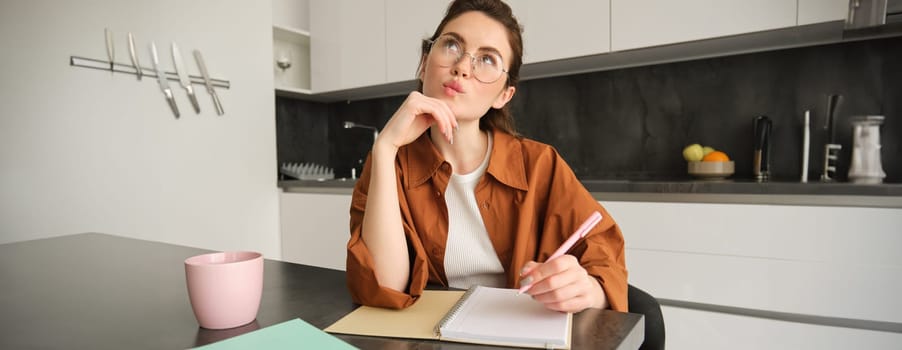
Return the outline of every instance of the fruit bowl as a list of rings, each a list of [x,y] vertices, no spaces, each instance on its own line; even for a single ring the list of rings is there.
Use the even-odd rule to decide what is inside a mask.
[[[734,161],[688,161],[688,173],[696,177],[704,179],[723,179],[730,176],[734,173]]]

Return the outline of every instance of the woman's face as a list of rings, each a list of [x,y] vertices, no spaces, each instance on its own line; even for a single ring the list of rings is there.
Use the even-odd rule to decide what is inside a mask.
[[[506,71],[509,67],[512,55],[505,26],[480,12],[472,11],[464,13],[447,23],[439,37],[454,37],[460,48],[465,53],[458,62],[444,66],[439,64],[444,47],[437,47],[436,43],[425,58],[420,75],[423,82],[423,91],[424,95],[445,101],[460,122],[477,120],[485,114],[490,107],[502,108],[514,94],[515,88],[506,86],[507,76],[504,72],[499,78],[491,83],[480,82],[474,75],[474,55],[484,63],[491,62],[485,58],[492,56],[481,56],[478,52],[497,55],[502,59],[501,67]]]

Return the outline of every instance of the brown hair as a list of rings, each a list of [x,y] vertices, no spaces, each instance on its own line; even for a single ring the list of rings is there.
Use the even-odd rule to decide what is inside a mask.
[[[512,52],[511,63],[507,73],[506,87],[515,87],[519,80],[519,71],[522,64],[523,45],[521,32],[522,28],[514,16],[510,7],[500,0],[455,0],[450,4],[444,17],[431,38],[423,41],[421,52],[421,62],[429,54],[430,42],[438,37],[442,32],[447,23],[464,13],[472,11],[478,11],[499,22],[507,29],[507,35]],[[520,138],[515,129],[512,115],[508,103],[500,109],[490,108],[480,120],[480,130],[499,130]],[[418,90],[422,92],[422,81],[418,82]]]

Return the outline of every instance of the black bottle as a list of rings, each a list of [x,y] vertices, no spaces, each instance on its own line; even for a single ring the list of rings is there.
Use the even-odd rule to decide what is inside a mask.
[[[770,176],[770,148],[769,144],[771,135],[772,123],[768,117],[764,115],[754,118],[754,143],[753,170],[753,175],[757,181],[767,181]]]

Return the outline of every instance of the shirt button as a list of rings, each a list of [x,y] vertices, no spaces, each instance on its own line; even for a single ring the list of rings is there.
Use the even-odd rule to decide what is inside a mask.
[[[489,203],[488,202],[484,202],[483,205],[482,205],[484,209],[488,209],[489,205]]]
[[[440,191],[436,191],[436,193],[435,193],[437,197],[441,197],[441,193]]]
[[[444,162],[441,166],[441,169],[444,171],[448,171],[450,167],[449,164],[445,163]]]

